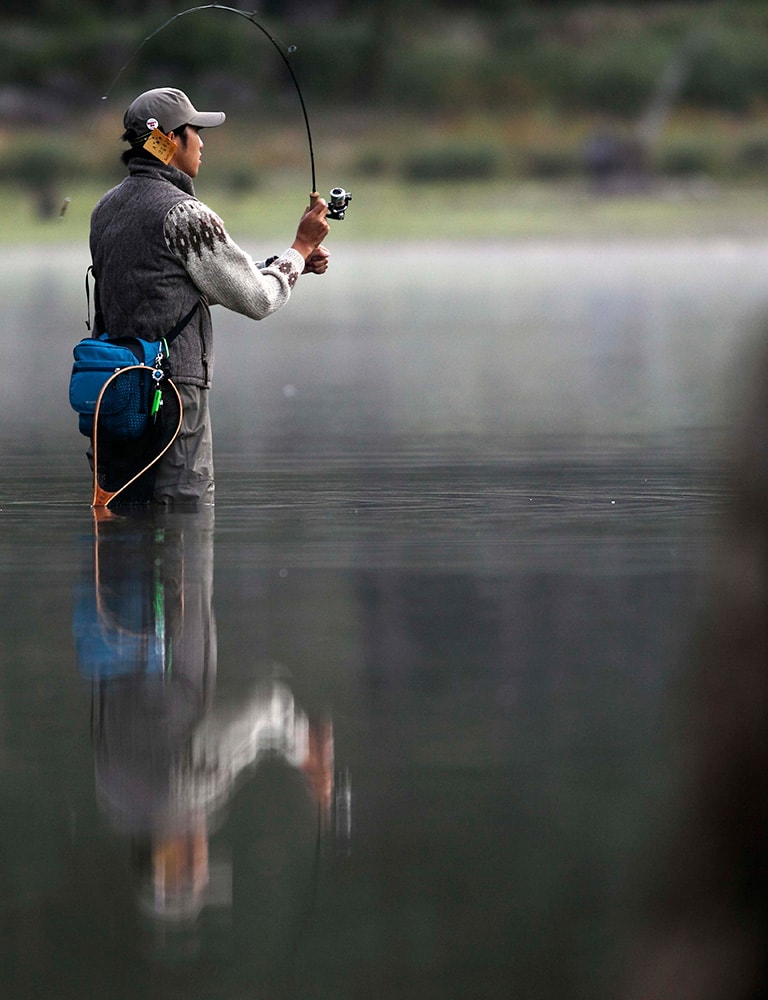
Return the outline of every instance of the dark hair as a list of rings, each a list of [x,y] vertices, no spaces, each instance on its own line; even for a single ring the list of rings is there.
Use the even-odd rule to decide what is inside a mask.
[[[132,129],[127,129],[121,137],[122,141],[130,143],[129,148],[123,151],[121,155],[121,162],[127,165],[135,159],[146,159],[155,162],[157,158],[150,152],[143,148],[143,141],[145,141],[147,136],[140,137],[136,131]],[[182,145],[186,146],[186,134],[188,125],[184,124],[173,130],[175,135],[181,139]]]

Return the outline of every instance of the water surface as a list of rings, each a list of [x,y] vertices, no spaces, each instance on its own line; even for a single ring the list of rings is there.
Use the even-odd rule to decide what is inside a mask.
[[[705,591],[708,554],[728,488],[715,447],[729,419],[723,374],[760,307],[768,246],[715,244],[339,247],[334,278],[306,280],[289,310],[258,326],[219,315],[214,410],[218,482],[215,515],[137,515],[96,524],[91,512],[83,446],[65,399],[70,350],[82,319],[79,255],[8,254],[0,271],[5,312],[0,533],[3,640],[0,656],[0,941],[0,975],[9,997],[248,997],[609,997],[655,845],[663,838],[677,763],[669,720],[692,623]],[[33,372],[40,403],[28,407]]]

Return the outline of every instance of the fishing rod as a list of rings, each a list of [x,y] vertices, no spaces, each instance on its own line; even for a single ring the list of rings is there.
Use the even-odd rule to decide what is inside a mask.
[[[307,139],[310,164],[310,200],[313,205],[319,196],[317,192],[314,147],[308,113],[303,95],[296,75],[289,58],[296,50],[296,45],[283,46],[268,29],[256,19],[256,11],[250,12],[217,3],[211,3],[188,8],[177,13],[167,19],[144,38],[121,67],[107,88],[101,100],[106,101],[125,71],[135,60],[148,43],[181,17],[207,10],[220,10],[240,16],[255,26],[268,40],[278,53],[288,72],[295,88],[302,112]],[[336,220],[343,220],[352,194],[339,187],[334,187],[330,192],[327,217]],[[62,216],[66,209],[69,199],[67,199],[62,209]]]

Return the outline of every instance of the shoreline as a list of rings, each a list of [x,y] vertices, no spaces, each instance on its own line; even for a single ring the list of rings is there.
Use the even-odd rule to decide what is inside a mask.
[[[332,223],[331,239],[346,243],[409,243],[453,241],[464,246],[474,243],[549,241],[683,240],[716,239],[761,240],[768,237],[768,186],[682,185],[661,184],[647,191],[595,195],[583,184],[510,183],[506,182],[403,185],[359,178],[348,185],[354,196],[346,220]],[[221,216],[234,239],[241,243],[291,241],[307,199],[296,180],[243,197],[199,183],[197,196]],[[104,189],[90,185],[71,191],[71,202],[65,217],[45,220],[35,217],[32,199],[9,187],[0,187],[0,216],[5,220],[0,235],[0,249],[24,246],[47,247],[87,243],[90,210]]]

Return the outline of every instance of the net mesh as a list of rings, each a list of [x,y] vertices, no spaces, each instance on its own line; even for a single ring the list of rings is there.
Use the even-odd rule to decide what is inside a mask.
[[[131,368],[121,373],[110,381],[103,393],[100,406],[100,428],[115,438],[136,439],[146,433],[150,423],[152,406],[156,385],[150,369]]]
[[[141,473],[138,480],[120,495],[123,502],[147,502],[151,497],[154,468],[153,463],[177,433],[181,414],[181,406],[178,394],[170,380],[165,379],[156,384],[149,368],[121,371],[105,389],[99,409],[94,459],[98,486],[108,492],[122,491],[126,483]],[[160,392],[162,401],[155,414],[151,413],[154,394],[157,388]],[[138,378],[138,391],[132,387],[128,375]],[[126,427],[134,428],[130,435],[125,433]],[[128,396],[125,406],[123,396]],[[106,398],[107,410],[103,405]]]

